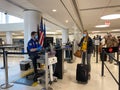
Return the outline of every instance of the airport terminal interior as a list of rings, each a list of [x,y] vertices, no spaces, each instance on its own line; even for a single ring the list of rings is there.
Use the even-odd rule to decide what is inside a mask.
[[[120,62],[119,58],[120,52],[120,0],[0,0],[0,90],[120,90]],[[37,74],[35,71],[35,64],[37,68]],[[30,43],[32,39],[36,43]],[[35,59],[38,61],[34,64]],[[35,32],[33,34],[30,32]],[[81,56],[76,56],[79,54]]]

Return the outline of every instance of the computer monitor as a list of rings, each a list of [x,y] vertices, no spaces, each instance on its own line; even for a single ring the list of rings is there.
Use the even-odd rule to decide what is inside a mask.
[[[53,37],[45,37],[44,40],[44,48],[46,48],[50,47],[50,42],[53,46]]]

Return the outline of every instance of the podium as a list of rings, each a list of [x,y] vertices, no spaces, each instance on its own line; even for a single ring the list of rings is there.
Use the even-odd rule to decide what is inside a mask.
[[[57,61],[54,73],[54,77],[55,75],[58,79],[62,79],[63,78],[64,68],[64,62],[63,53],[63,49],[62,48],[58,48],[57,50],[56,48],[56,55],[55,56],[57,57]]]

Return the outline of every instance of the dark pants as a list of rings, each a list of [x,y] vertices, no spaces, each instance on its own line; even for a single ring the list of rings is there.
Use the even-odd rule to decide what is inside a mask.
[[[86,53],[88,52],[83,52],[82,55],[82,62],[83,64],[87,64],[88,66],[88,72],[91,72],[91,54]]]
[[[37,59],[40,58],[38,55],[31,55],[30,57],[32,61],[34,70],[34,73],[37,74],[38,73],[37,70]]]

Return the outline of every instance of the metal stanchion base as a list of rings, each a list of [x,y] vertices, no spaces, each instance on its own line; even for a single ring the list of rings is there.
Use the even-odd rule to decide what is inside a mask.
[[[49,89],[43,88],[40,90],[53,90],[53,88],[49,87],[47,88]]]
[[[13,83],[9,83],[7,84],[3,84],[1,85],[1,89],[5,89],[9,88],[13,86]]]

